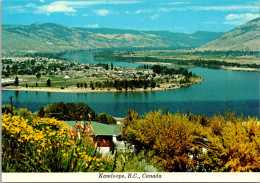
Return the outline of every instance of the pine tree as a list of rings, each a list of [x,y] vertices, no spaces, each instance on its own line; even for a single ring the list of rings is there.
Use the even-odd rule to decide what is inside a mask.
[[[15,78],[14,84],[15,86],[19,86],[19,80],[17,76]]]
[[[50,87],[51,85],[51,81],[49,77],[47,81],[47,86]]]
[[[84,82],[84,88],[87,88],[87,84],[88,83]]]

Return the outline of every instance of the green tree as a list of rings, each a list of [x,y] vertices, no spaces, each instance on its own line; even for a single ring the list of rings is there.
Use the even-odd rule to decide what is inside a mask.
[[[49,77],[47,80],[47,86],[50,87],[51,85],[51,81]]]
[[[116,124],[116,120],[111,116],[104,113],[100,113],[102,114],[98,114],[96,118],[96,121],[106,124]]]
[[[45,112],[44,116],[53,118],[52,117],[56,118],[60,120],[74,121],[85,120],[94,120],[96,119],[96,115],[95,113],[87,104],[83,103],[76,103],[78,104],[72,103],[68,103],[59,102],[51,104],[50,104],[44,109],[42,108],[38,110],[38,114],[40,111],[41,110]],[[91,117],[91,119],[89,119],[89,114]]]
[[[19,80],[17,76],[15,78],[14,84],[15,86],[19,86]]]
[[[107,123],[110,124],[116,124],[116,119],[113,117],[109,115],[107,115]]]
[[[44,117],[45,115],[45,109],[42,105],[37,112],[38,116],[40,117]]]
[[[100,113],[102,114],[98,114],[96,120],[102,123],[107,124],[107,115],[104,113]]]
[[[36,77],[39,78],[41,77],[41,73],[39,72],[37,72]]]
[[[87,84],[84,80],[84,88],[87,88]]]
[[[90,81],[90,87],[92,90],[96,90],[95,89],[94,85],[92,81]]]
[[[151,84],[151,89],[156,87],[156,83],[152,77]]]

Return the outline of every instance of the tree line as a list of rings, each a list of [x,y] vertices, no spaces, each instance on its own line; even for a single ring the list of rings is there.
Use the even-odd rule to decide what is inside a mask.
[[[117,80],[95,81],[97,82],[90,81],[89,85],[85,82],[81,82],[76,84],[77,88],[88,88],[88,86],[93,90],[95,90],[97,88],[114,88],[118,90],[123,90],[121,89],[129,90],[127,89],[133,90],[137,88],[141,88],[146,89],[150,87],[151,88],[160,87],[159,80],[149,79],[135,79],[129,80],[125,79],[121,80],[115,79]],[[162,80],[160,80],[161,82],[162,84]]]
[[[260,64],[254,64],[256,63],[250,64],[243,64],[230,62],[215,60],[207,60],[197,59],[183,60],[175,59],[159,58],[146,56],[142,57],[136,57],[124,56],[106,55],[102,55],[102,57],[100,56],[93,57],[96,59],[110,60],[120,61],[133,62],[166,62],[175,64],[180,65],[192,65],[202,67],[216,68],[220,68],[221,66],[234,67],[238,67],[255,68],[259,68],[260,66]]]
[[[94,110],[90,108],[87,104],[83,103],[73,103],[55,102],[57,103],[49,104],[46,106],[41,106],[34,114],[34,116],[49,118],[55,118],[59,120],[68,121],[95,121],[100,122],[106,124],[116,124],[116,120],[111,116],[104,113],[97,114]],[[2,108],[2,112],[3,114],[7,114],[11,113],[13,115],[18,115],[25,118],[31,118],[32,116],[32,112],[25,108],[20,108],[17,110],[9,105],[3,105]]]
[[[39,117],[43,117],[54,118],[61,120],[68,121],[88,121],[90,120],[99,122],[107,124],[116,124],[116,120],[111,116],[104,113],[98,114],[95,113],[93,109],[90,108],[87,104],[83,103],[70,103],[59,102],[51,104],[50,104],[45,107],[41,106],[37,112],[36,112]]]

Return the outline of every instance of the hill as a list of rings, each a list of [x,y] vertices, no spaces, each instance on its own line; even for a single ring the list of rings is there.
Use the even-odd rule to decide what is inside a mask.
[[[77,50],[81,49],[85,50],[89,49],[106,48],[165,48],[180,49],[184,48],[187,49],[199,47],[215,39],[223,34],[223,32],[212,32],[202,31],[189,34],[183,33],[175,33],[167,31],[151,31],[129,30],[122,29],[100,28],[93,28],[71,27],[50,23],[35,23],[37,24],[25,25],[2,25],[2,46],[3,52],[56,52],[68,50]]]
[[[256,18],[224,34],[218,38],[208,43],[202,47],[202,49],[207,50],[247,50],[260,51],[260,27],[259,29],[260,18]]]

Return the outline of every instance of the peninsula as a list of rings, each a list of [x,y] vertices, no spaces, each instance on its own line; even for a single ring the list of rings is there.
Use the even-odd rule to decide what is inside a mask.
[[[36,56],[21,56],[19,57],[4,57],[2,60],[3,71],[2,86],[2,90],[40,91],[47,92],[73,92],[77,93],[98,92],[110,92],[133,91],[139,91],[175,89],[197,83],[203,80],[202,78],[184,68],[180,68],[176,69],[158,65],[147,65],[143,64],[136,68],[132,67],[122,67],[105,64],[81,64],[74,62],[70,62],[65,59],[57,58],[51,58]]]

